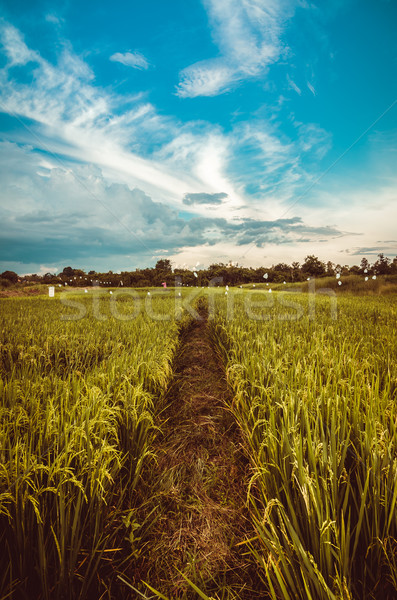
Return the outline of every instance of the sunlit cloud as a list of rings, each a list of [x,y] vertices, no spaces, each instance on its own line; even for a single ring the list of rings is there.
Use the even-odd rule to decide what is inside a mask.
[[[124,65],[141,70],[146,70],[149,68],[149,64],[146,58],[139,52],[135,51],[136,52],[127,52],[123,53],[117,52],[110,56],[110,60],[114,62],[118,62]]]
[[[181,71],[177,94],[181,97],[213,96],[227,91],[240,81],[256,77],[279,58],[285,49],[280,37],[286,22],[293,14],[296,2],[292,0],[246,0],[242,2],[238,0],[205,0],[204,4],[207,10],[212,28],[212,35],[220,51],[221,57],[195,63]]]

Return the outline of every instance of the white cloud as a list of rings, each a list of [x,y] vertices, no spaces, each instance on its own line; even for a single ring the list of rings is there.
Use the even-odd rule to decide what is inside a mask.
[[[291,88],[299,95],[303,94],[301,90],[294,81],[287,75],[287,80]]]
[[[313,123],[309,123],[305,124],[296,122],[294,123],[298,130],[299,135],[298,146],[306,153],[312,152],[318,158],[323,158],[330,149],[332,144],[332,137],[329,133],[319,126]]]
[[[50,23],[56,26],[58,26],[62,24],[63,23],[63,19],[52,13],[48,13],[45,17],[45,20]]]
[[[270,64],[278,60],[284,49],[281,35],[286,22],[292,16],[296,0],[205,0],[214,39],[221,53],[221,58],[208,60],[193,64],[181,71],[177,93],[180,97],[211,96],[225,92],[240,81],[262,74]]]
[[[282,47],[280,36],[284,20],[290,11],[291,3],[278,0],[206,0],[205,2],[213,28],[214,38],[224,55],[230,57],[248,74],[255,74],[259,68],[267,65],[279,56]]]
[[[206,191],[208,193],[226,193],[228,197],[227,207],[222,205],[212,207],[214,216],[230,218],[234,209],[238,209],[245,205],[245,199],[240,193],[239,187],[236,183],[234,178],[227,174],[228,166],[234,142],[234,133],[226,136],[219,129],[206,127],[195,131],[183,130],[157,152],[155,158],[171,171],[178,165],[178,169],[191,173],[192,181],[200,182],[200,189],[194,190],[188,187],[184,190],[184,194]],[[205,215],[206,211],[205,207],[196,204],[194,212]]]
[[[131,185],[143,185],[155,197],[165,197],[172,203],[182,205],[182,197],[187,190],[201,192],[203,187],[198,180],[180,171],[176,164],[169,168],[141,155],[145,152],[146,139],[155,133],[158,141],[172,139],[178,130],[176,123],[165,117],[160,117],[151,104],[143,102],[140,97],[126,98],[96,87],[93,83],[94,75],[88,65],[68,49],[64,50],[57,64],[52,64],[27,48],[19,32],[11,26],[0,27],[0,35],[9,63],[0,73],[1,88],[0,99],[4,112],[30,119],[33,123],[29,128],[18,132],[13,139],[34,144],[48,152],[61,154],[63,163],[67,163],[69,158],[100,165],[117,180],[122,180]],[[37,64],[32,81],[28,83],[22,82],[9,72],[8,67],[34,58]],[[57,160],[53,158],[52,163],[60,165]]]
[[[308,88],[315,97],[316,95],[316,91],[313,85],[309,82],[307,82],[307,86]]]
[[[207,61],[203,63],[197,63],[183,70],[180,75],[181,80],[177,88],[177,95],[183,98],[187,97],[208,96],[214,96],[229,89],[234,79],[237,79],[235,71],[225,65],[217,64],[217,61]]]
[[[227,193],[228,204],[214,207],[214,216],[227,218],[248,216],[246,186],[249,180],[258,182],[257,203],[266,195],[266,206],[277,205],[290,198],[298,180],[305,176],[289,140],[282,140],[274,127],[271,131],[264,123],[252,125],[241,124],[226,135],[218,126],[202,122],[182,124],[171,118],[159,115],[154,107],[141,96],[126,98],[95,86],[94,74],[87,64],[66,47],[56,64],[52,64],[27,48],[16,29],[11,37],[0,27],[6,51],[11,56],[17,55],[16,48],[22,48],[25,59],[34,56],[37,64],[29,84],[12,77],[7,68],[0,72],[1,82],[0,100],[8,113],[28,118],[34,123],[27,132],[20,131],[12,139],[35,144],[43,150],[62,155],[62,165],[73,168],[68,159],[99,165],[106,177],[111,180],[142,188],[153,198],[168,202],[172,206],[183,209],[183,198],[186,193]],[[241,168],[241,147],[245,144],[250,148],[244,159],[245,180]],[[283,168],[283,187],[275,186],[275,176]],[[198,205],[193,207],[193,213],[205,215],[205,207]],[[219,78],[213,88],[228,80],[229,74]],[[156,150],[147,147],[147,139],[156,141]],[[243,5],[253,11],[256,2],[247,2]],[[59,161],[49,155],[49,162],[59,167]],[[45,169],[40,169],[41,176],[49,175]],[[239,20],[232,28],[239,29]]]
[[[50,266],[40,265],[40,267],[37,271],[37,274],[41,275],[45,275],[47,273],[58,273],[59,269],[57,266],[53,265]]]
[[[113,54],[110,58],[111,61],[118,62],[124,65],[141,70],[146,70],[149,68],[149,64],[146,58],[142,54],[137,51],[133,52],[127,52],[123,54],[118,52]]]
[[[30,50],[26,45],[21,34],[16,28],[6,22],[1,28],[2,29],[1,34],[4,50],[8,59],[8,66],[10,67],[18,65],[24,65],[30,62],[35,61],[35,62],[39,61],[39,55],[35,52]]]

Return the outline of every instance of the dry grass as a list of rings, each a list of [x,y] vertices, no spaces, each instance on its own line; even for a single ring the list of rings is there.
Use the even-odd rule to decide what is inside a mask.
[[[158,519],[148,538],[148,545],[142,560],[140,576],[169,598],[196,598],[197,594],[187,582],[186,578],[198,585],[203,592],[225,598],[250,598],[263,597],[254,585],[259,583],[251,566],[237,544],[253,534],[246,516],[245,503],[249,472],[241,450],[241,439],[230,412],[225,408],[230,402],[224,373],[212,345],[205,317],[205,308],[201,306],[202,321],[193,323],[182,335],[180,347],[174,366],[175,374],[168,393],[169,404],[163,416],[162,433],[155,445],[157,460],[155,471],[150,473],[149,493],[153,494],[151,502],[146,506],[146,511],[157,506]]]
[[[0,290],[0,298],[23,297],[29,297],[36,296],[48,293],[46,286],[38,287],[31,287],[25,286],[27,287],[13,287],[5,289]]]

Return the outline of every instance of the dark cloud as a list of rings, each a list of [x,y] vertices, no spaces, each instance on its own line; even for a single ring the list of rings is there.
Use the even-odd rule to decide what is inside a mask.
[[[101,265],[111,269],[126,268],[131,269],[151,264],[158,250],[176,255],[182,249],[227,242],[238,246],[253,245],[262,248],[267,244],[296,244],[339,237],[344,233],[332,227],[309,227],[298,217],[273,220],[234,219],[206,216],[190,216],[186,219],[175,209],[161,202],[156,202],[139,188],[131,189],[125,184],[108,183],[98,168],[74,166],[73,172],[53,167],[44,177],[37,172],[37,157],[10,144],[2,148],[0,143],[0,151],[20,164],[26,156],[25,171],[16,186],[6,166],[0,164],[0,174],[3,184],[0,194],[0,217],[3,232],[0,236],[1,267],[4,271],[11,264],[21,264],[20,272],[26,272],[22,265],[57,265],[61,267],[69,264],[96,269]],[[188,202],[220,204],[227,194],[190,194]]]
[[[50,214],[44,211],[38,211],[16,216],[13,221],[18,224],[28,224],[36,226],[49,224],[55,227],[61,227],[67,225],[72,226],[76,226],[89,216],[85,213]]]
[[[397,245],[391,246],[386,246],[387,242],[379,242],[380,245],[375,247],[374,246],[370,247],[362,247],[350,249],[345,251],[354,256],[358,256],[369,255],[376,256],[380,253],[391,256],[397,253]]]
[[[187,221],[177,216],[176,212],[161,203],[155,203],[147,196],[138,190],[130,192],[136,200],[141,200],[141,218],[132,229],[129,223],[126,229],[116,225],[110,228],[105,222],[101,225],[91,223],[89,217],[81,215],[79,222],[69,223],[66,215],[47,215],[45,219],[40,220],[40,215],[27,215],[28,218],[6,219],[4,232],[0,239],[1,254],[3,262],[14,261],[25,263],[83,263],[95,269],[95,261],[109,256],[118,257],[122,263],[125,256],[133,256],[136,261],[133,267],[149,264],[152,255],[160,248],[176,254],[182,247],[193,247],[205,244],[212,246],[219,242],[232,241],[239,246],[251,244],[261,248],[268,244],[306,243],[312,241],[318,241],[320,232],[323,239],[324,231],[306,225],[298,218],[270,221],[253,221],[249,219],[243,220],[239,223],[232,223],[223,218],[195,217]],[[328,238],[339,237],[342,233],[335,229],[327,228]]]
[[[221,205],[223,200],[227,198],[228,194],[220,192],[222,193],[215,193],[211,194],[207,193],[188,193],[184,195],[183,202],[186,205],[202,204],[213,205]]]

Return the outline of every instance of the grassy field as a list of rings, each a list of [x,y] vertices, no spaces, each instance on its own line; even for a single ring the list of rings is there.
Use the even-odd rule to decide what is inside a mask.
[[[242,433],[243,449],[251,468],[246,507],[255,535],[234,542],[245,548],[270,599],[364,599],[397,597],[397,410],[397,310],[395,294],[356,296],[352,293],[332,297],[247,290],[202,291],[210,310],[208,326],[215,350],[222,359],[231,391],[230,409]],[[153,441],[173,375],[172,363],[180,341],[178,334],[193,317],[171,293],[143,290],[111,299],[109,291],[84,294],[83,290],[70,293],[67,302],[43,297],[1,299],[0,333],[0,564],[0,598],[59,599],[116,598],[113,584],[145,549],[139,537],[135,511],[153,449]],[[227,582],[213,598],[240,597],[226,594]],[[195,591],[191,597],[206,597],[204,591]]]

